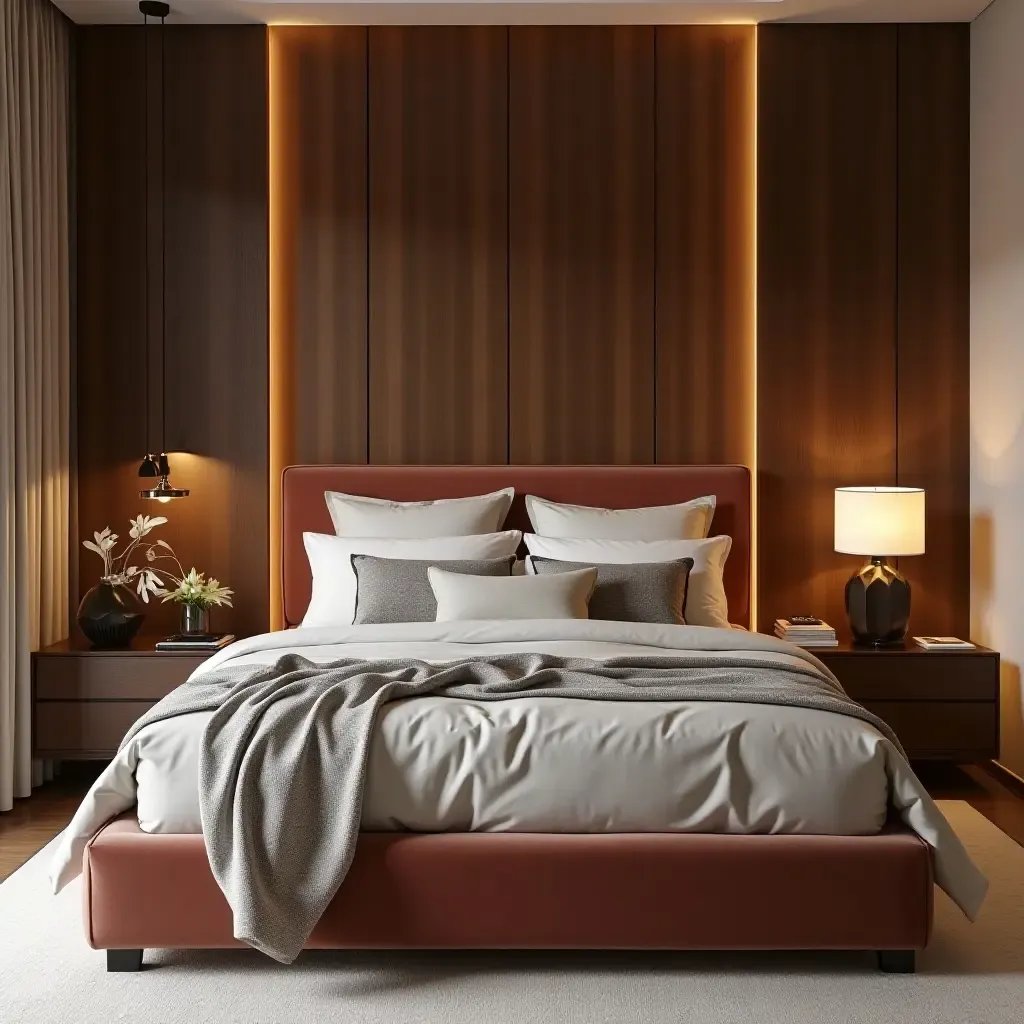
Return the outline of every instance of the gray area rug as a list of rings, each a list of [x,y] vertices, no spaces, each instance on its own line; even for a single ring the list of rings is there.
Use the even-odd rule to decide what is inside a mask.
[[[136,975],[107,975],[103,953],[88,949],[82,933],[79,881],[54,898],[47,886],[48,848],[0,885],[0,1020],[5,1024],[109,1024],[120,1021],[154,1024],[309,1024],[328,1020],[353,1024],[645,1024],[771,1022],[775,1024],[1018,1024],[1024,1017],[1024,850],[964,802],[941,802],[941,806],[993,885],[979,921],[973,927],[937,890],[935,935],[914,976],[881,976],[869,954],[821,953],[480,953],[310,952],[288,968],[250,951],[200,952],[147,951],[146,961],[159,967]]]

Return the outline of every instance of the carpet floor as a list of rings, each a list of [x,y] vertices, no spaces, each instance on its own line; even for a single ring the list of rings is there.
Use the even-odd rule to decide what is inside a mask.
[[[349,1024],[617,1024],[734,1024],[771,1021],[781,1024],[1015,1024],[1024,1018],[1024,850],[964,802],[950,801],[941,806],[993,884],[978,923],[969,924],[942,893],[936,892],[936,928],[930,948],[919,956],[918,975],[882,976],[867,953],[480,953],[309,952],[288,968],[250,951],[198,952],[146,951],[146,962],[159,968],[132,975],[106,975],[104,954],[88,949],[82,934],[79,882],[53,898],[45,879],[49,850],[44,850],[0,885],[0,1020],[5,1024],[103,1024],[144,1021],[150,1024],[303,1024],[333,1020]]]

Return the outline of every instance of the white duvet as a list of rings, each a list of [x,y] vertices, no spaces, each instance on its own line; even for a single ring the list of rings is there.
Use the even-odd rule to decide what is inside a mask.
[[[483,703],[443,697],[423,697],[389,704],[380,714],[371,754],[362,817],[363,830],[584,832],[651,831],[868,835],[880,831],[891,804],[937,852],[937,877],[970,917],[975,915],[987,885],[905,760],[874,727],[853,718],[817,710],[722,702],[604,702],[543,697]],[[267,665],[289,651],[319,663],[344,658],[408,657],[435,662],[506,653],[535,652],[600,659],[625,655],[664,654],[697,646],[737,653],[753,645],[763,650],[766,638],[731,630],[586,620],[423,623],[288,630],[236,642],[206,662],[195,675],[226,665]],[[147,832],[199,833],[198,755],[208,712],[154,722],[122,749],[96,782],[63,835],[50,875],[57,891],[80,871],[83,846],[107,819],[137,804],[140,827]],[[770,641],[797,659],[804,655],[782,641]]]

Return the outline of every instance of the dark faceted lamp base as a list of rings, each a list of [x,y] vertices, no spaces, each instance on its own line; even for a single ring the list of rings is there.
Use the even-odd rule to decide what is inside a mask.
[[[902,643],[907,634],[910,610],[910,585],[906,578],[880,558],[874,558],[847,582],[845,593],[846,608],[854,641],[859,644],[877,646]]]

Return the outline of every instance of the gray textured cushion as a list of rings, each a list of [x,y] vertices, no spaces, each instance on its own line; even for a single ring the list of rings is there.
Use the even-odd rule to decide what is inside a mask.
[[[358,582],[354,624],[435,621],[437,603],[428,578],[428,567],[433,566],[455,573],[486,576],[510,576],[514,556],[480,560],[416,560],[392,559],[363,554],[353,554],[350,559]]]
[[[689,574],[695,562],[690,557],[666,562],[649,563],[599,564],[564,561],[531,555],[527,560],[528,572],[543,575],[573,571],[590,566],[598,568],[597,582],[589,604],[590,619],[673,624],[685,624],[683,613]]]

